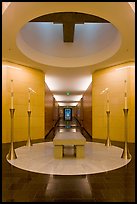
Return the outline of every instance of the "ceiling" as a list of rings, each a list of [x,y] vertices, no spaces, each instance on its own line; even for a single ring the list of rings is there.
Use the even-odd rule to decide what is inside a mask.
[[[45,74],[45,81],[60,105],[76,105],[76,102],[79,101],[83,94],[90,84],[92,80],[92,73],[97,70],[135,60],[135,9],[134,4],[130,4],[126,2],[61,2],[11,2],[2,14],[2,59],[5,60],[37,69],[41,69]],[[69,91],[69,96],[65,93]]]
[[[45,14],[47,15],[40,16],[31,20],[30,22],[40,22],[38,23],[45,22],[51,22],[55,24],[61,24],[63,27],[63,42],[69,42],[73,43],[74,42],[74,38],[75,26],[76,24],[93,23],[109,23],[108,21],[99,17],[92,15],[82,13],[74,12],[56,12],[58,13]]]

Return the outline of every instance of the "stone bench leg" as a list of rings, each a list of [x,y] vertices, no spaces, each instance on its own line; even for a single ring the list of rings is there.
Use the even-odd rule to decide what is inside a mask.
[[[76,145],[76,158],[84,158],[84,145]]]
[[[59,159],[61,159],[63,155],[63,146],[61,145],[55,145],[54,148],[54,158]]]

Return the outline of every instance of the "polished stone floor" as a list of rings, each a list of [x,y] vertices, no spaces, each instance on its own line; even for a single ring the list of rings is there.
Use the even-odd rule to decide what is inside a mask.
[[[93,174],[98,173],[105,172],[119,168],[128,164],[131,160],[132,159],[125,159],[121,158],[121,157],[123,150],[122,148],[111,145],[110,147],[106,147],[105,144],[101,143],[93,142],[86,142],[85,146],[84,147],[84,157],[82,158],[76,158],[74,152],[74,146],[72,145],[65,145],[64,150],[64,154],[63,158],[59,159],[54,158],[54,147],[53,142],[44,142],[42,143],[36,143],[29,147],[27,146],[23,146],[15,149],[16,154],[18,158],[11,160],[6,159],[9,163],[18,168],[29,171],[39,173],[57,175],[76,175]],[[64,131],[63,135],[67,137]],[[68,131],[68,134],[72,134],[71,132],[69,133]],[[73,133],[74,135],[77,133]]]
[[[128,144],[129,150],[132,156],[132,160],[126,165],[118,169],[101,173],[94,174],[76,175],[63,175],[41,174],[23,170],[15,167],[9,164],[6,159],[10,144],[3,144],[2,147],[2,202],[135,202],[135,144],[130,143]],[[51,142],[55,135],[51,132],[46,139],[37,140],[33,140],[33,143],[44,142]],[[69,124],[68,128],[65,126],[65,131],[80,131],[78,124],[74,125]],[[104,140],[99,140],[91,139],[88,134],[84,131],[84,135],[87,141],[100,142],[104,143]],[[112,141],[113,145],[123,148],[123,143],[121,142]],[[23,146],[27,142],[19,142],[15,144],[15,148]],[[63,124],[61,127],[57,127],[59,131],[64,131]]]

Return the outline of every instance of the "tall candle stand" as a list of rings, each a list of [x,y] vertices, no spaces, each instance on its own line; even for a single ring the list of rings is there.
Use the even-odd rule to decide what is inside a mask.
[[[107,115],[107,139],[105,145],[106,146],[108,147],[111,146],[111,143],[109,135],[109,119],[110,111],[106,111]]]
[[[128,122],[127,124],[128,120],[127,122],[128,116],[128,109],[125,109],[124,107],[123,112],[124,110],[125,125],[125,140],[123,152],[121,156],[121,158],[127,159],[131,159],[131,154],[129,153],[127,141],[128,127]]]
[[[28,113],[28,139],[26,145],[27,146],[29,147],[32,146],[30,135],[30,119],[31,111],[27,111]]]
[[[7,154],[7,159],[10,160],[16,159],[17,158],[14,148],[13,136],[14,124],[14,115],[15,109],[13,108],[11,109],[10,109],[11,123],[11,144],[8,155]]]

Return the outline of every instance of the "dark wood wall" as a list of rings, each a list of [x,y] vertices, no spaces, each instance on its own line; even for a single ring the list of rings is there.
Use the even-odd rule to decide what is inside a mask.
[[[45,135],[47,135],[52,128],[53,128],[55,124],[58,119],[59,116],[58,111],[58,104],[52,94],[52,93],[48,87],[46,83],[45,85]]]
[[[76,107],[76,117],[82,126],[83,124],[83,97],[78,103]]]
[[[92,135],[92,84],[90,84],[88,88],[84,94],[83,97],[83,126],[90,135]]]
[[[84,126],[84,128],[92,137],[92,85],[90,84],[88,88],[85,92],[82,99],[80,101],[76,107],[76,117],[80,123],[83,128]]]

